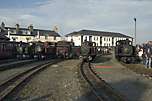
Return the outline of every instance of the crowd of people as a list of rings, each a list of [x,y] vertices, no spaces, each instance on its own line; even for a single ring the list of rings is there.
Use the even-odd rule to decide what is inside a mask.
[[[138,55],[143,64],[148,68],[152,68],[152,45],[148,44],[144,44],[142,45],[137,45],[137,47]]]

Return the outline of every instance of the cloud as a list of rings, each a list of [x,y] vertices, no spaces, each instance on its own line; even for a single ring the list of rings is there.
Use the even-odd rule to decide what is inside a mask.
[[[5,21],[8,25],[15,25],[15,23],[19,23],[23,26],[28,27],[26,26],[32,23],[33,23],[36,28],[50,29],[54,27],[52,26],[58,25],[60,29],[60,32],[66,34],[75,31],[83,29],[92,29],[97,30],[112,31],[121,32],[128,35],[133,36],[134,32],[134,22],[133,18],[136,17],[137,19],[137,32],[138,37],[137,41],[141,43],[147,40],[151,40],[152,34],[151,35],[152,31],[151,27],[152,25],[152,20],[151,18],[152,14],[151,7],[152,3],[148,0],[123,0],[125,1],[119,0],[49,0],[44,2],[35,2],[36,7],[35,5],[31,8],[26,7],[28,8],[18,9],[17,8],[9,9],[3,8],[2,10],[0,7],[0,12],[1,14],[0,19]]]

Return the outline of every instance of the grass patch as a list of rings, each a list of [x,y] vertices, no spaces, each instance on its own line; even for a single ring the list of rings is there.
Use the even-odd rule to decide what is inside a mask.
[[[152,76],[152,69],[147,68],[146,69],[144,65],[140,64],[130,64],[120,63],[123,65],[131,70],[132,70],[137,73],[144,74],[146,74]]]
[[[99,63],[103,64],[104,62],[104,64],[108,62],[112,59],[110,56],[96,56],[96,57],[92,63]]]

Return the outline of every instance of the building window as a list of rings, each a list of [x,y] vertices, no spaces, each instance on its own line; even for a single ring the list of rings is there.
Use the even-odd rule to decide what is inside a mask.
[[[98,36],[97,39],[98,41]]]
[[[114,37],[112,37],[112,45],[114,45]]]
[[[94,39],[95,41],[95,37],[94,35]]]
[[[28,37],[26,37],[26,41],[29,42],[30,38]]]
[[[104,38],[104,42],[106,39],[107,38]]]
[[[19,38],[16,37],[12,37],[12,40],[15,41]]]
[[[89,41],[92,41],[92,36],[89,36]]]
[[[110,37],[109,40],[110,42]]]
[[[100,45],[102,45],[102,37],[100,37]]]
[[[87,36],[85,36],[85,40],[83,41],[87,41]]]
[[[71,42],[73,42],[73,38],[71,38]]]
[[[56,36],[54,36],[54,40],[56,40]]]
[[[48,39],[48,37],[49,36],[45,35],[45,39]]]

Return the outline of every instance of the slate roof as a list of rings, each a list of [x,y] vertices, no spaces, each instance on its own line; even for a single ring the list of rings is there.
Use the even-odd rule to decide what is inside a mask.
[[[67,36],[80,35],[89,35],[102,36],[106,36],[119,37],[123,37],[132,38],[132,37],[119,33],[115,32],[111,32],[101,31],[87,30],[81,30],[77,32],[72,32],[72,33],[65,35]]]
[[[54,32],[56,31],[46,30],[38,29],[34,29],[32,35],[37,35],[38,30],[40,35],[41,36],[45,35],[43,36],[47,35],[50,36],[54,36],[59,37],[60,36],[59,33]],[[30,29],[26,28],[19,28],[19,32],[18,35],[29,35],[27,34],[26,34],[22,31],[27,31]],[[10,29],[10,31],[16,30],[16,28],[14,27],[5,27],[5,31],[6,32],[2,33],[6,35],[7,33],[7,29]],[[14,35],[14,34],[13,33],[13,35]]]
[[[9,38],[4,35],[4,34],[0,32],[0,40],[11,40]]]
[[[59,37],[60,35],[54,31],[48,30],[42,30],[36,29],[34,30],[37,34],[37,31],[39,31],[40,35],[45,35],[43,34],[51,36],[55,36]]]

